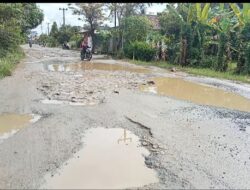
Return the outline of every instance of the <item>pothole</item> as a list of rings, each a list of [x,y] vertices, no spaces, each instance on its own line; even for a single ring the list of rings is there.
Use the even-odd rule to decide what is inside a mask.
[[[225,108],[234,109],[236,110],[250,112],[250,100],[239,95],[219,89],[203,85],[201,85],[178,78],[173,78],[162,77],[158,78],[155,78],[148,82],[148,84],[142,86],[141,89],[143,91],[150,92],[161,95],[164,95],[177,98],[177,99],[186,100],[192,101],[192,102],[204,105],[208,105]]]
[[[81,150],[71,159],[60,170],[56,175],[52,176],[48,174],[45,178],[47,183],[41,188],[58,189],[116,189],[136,187],[141,187],[153,183],[157,183],[158,179],[155,170],[149,168],[144,164],[145,159],[150,153],[148,150],[140,146],[139,138],[128,130],[120,128],[113,128],[109,129],[105,128],[93,128],[86,131],[84,139],[85,147]]]
[[[0,117],[0,144],[4,140],[12,136],[21,129],[28,126],[29,123],[34,123],[38,121],[41,117],[40,115],[34,114],[25,114],[21,115],[17,114],[11,114],[7,113],[9,114],[1,114]]]
[[[89,62],[85,63],[84,63],[80,62],[82,63],[68,64],[51,64],[47,65],[46,69],[50,71],[63,72],[73,72],[90,70],[94,70],[113,71],[125,71],[139,73],[148,73],[150,72],[148,69],[136,67],[131,67],[123,65],[115,64],[96,63]]]

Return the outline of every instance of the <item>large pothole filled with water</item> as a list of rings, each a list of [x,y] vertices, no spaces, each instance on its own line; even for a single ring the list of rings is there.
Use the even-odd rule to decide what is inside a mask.
[[[109,129],[105,128],[93,128],[86,131],[84,139],[84,148],[81,150],[60,169],[56,175],[52,176],[49,175],[45,176],[46,184],[41,188],[52,189],[116,189],[138,187],[158,182],[157,174],[154,170],[147,167],[144,162],[146,157],[150,154],[148,150],[140,146],[139,138],[128,130],[120,128],[113,128]]]
[[[151,80],[154,81],[150,83],[141,87],[141,91],[151,92],[156,94],[169,96],[172,97],[183,100],[188,100],[198,104],[215,106],[218,107],[233,109],[237,110],[242,111],[250,112],[250,100],[242,96],[229,92],[216,88],[198,84],[191,82],[183,80],[184,79],[174,78],[161,77],[159,78],[155,78]]]
[[[87,62],[79,62],[81,63],[67,64],[50,64],[46,66],[46,69],[50,71],[63,72],[73,72],[90,70],[94,70],[111,71],[123,71],[139,73],[147,73],[151,72],[147,69],[138,67],[124,65],[116,64],[111,64]]]
[[[38,121],[41,117],[41,116],[33,114],[22,114],[24,115],[18,114],[7,113],[5,114],[1,114],[0,117],[0,144],[4,140],[12,136],[21,129],[28,126],[29,123],[34,123]]]

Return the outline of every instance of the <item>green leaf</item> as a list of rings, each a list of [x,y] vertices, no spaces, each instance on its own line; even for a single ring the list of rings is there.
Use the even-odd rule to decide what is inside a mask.
[[[201,19],[203,22],[207,21],[208,15],[210,8],[210,3],[206,3],[202,11]]]
[[[245,25],[242,13],[241,13],[240,9],[236,3],[229,3],[231,8],[232,8],[239,21],[240,25],[243,26]]]
[[[220,10],[224,10],[224,3],[220,3]]]
[[[243,3],[243,11],[242,11],[245,22],[250,22],[250,3]]]
[[[200,22],[201,19],[201,3],[196,3],[196,6],[197,18]]]

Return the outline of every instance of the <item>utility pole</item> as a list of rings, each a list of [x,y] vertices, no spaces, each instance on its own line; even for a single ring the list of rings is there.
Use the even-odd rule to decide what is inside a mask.
[[[115,19],[114,17],[115,21],[114,19],[115,29],[115,38],[113,38],[114,42],[113,44],[114,46],[114,52],[117,53],[117,46],[116,39],[117,41],[116,34],[117,36],[116,30],[117,32],[116,28],[116,24],[117,10],[117,5],[118,4],[114,3],[114,15]]]
[[[65,11],[69,10],[66,8],[60,8],[58,9],[63,11],[63,26],[65,26]]]
[[[114,14],[115,18],[114,17],[115,20],[115,30],[116,28],[116,22],[117,10],[116,8],[117,4],[115,2],[114,4],[115,8],[114,6],[114,12],[115,16]]]
[[[49,34],[49,27],[50,23],[47,23],[48,27],[47,25],[48,31],[48,36]]]
[[[43,30],[42,23],[41,24],[41,34],[43,34]]]

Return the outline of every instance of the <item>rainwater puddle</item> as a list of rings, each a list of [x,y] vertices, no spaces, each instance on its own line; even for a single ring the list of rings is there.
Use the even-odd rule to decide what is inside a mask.
[[[68,72],[84,71],[89,70],[96,70],[113,71],[125,71],[139,73],[149,73],[149,70],[144,68],[138,68],[126,66],[115,64],[96,63],[95,63],[88,62],[86,63],[68,64],[51,64],[47,66],[47,70],[51,71]]]
[[[29,123],[34,123],[38,121],[41,117],[41,116],[33,114],[20,115],[16,114],[3,114],[1,115],[0,116],[0,143],[5,139],[6,139],[13,135],[22,128],[27,127],[28,122]]]
[[[157,183],[158,180],[156,172],[145,165],[143,155],[147,156],[149,154],[148,150],[142,147],[139,147],[140,143],[138,137],[127,130],[119,128],[105,129],[107,128],[93,128],[86,131],[84,138],[84,148],[77,153],[57,174],[52,177],[48,175],[45,178],[47,182],[42,188],[51,189],[117,189],[135,187],[140,187],[152,183]]]
[[[219,89],[211,87],[201,85],[197,84],[177,78],[154,78],[155,85],[150,85],[142,86],[140,90],[144,91],[156,93],[161,95],[165,95],[177,98],[183,100],[188,100],[200,104],[226,108],[239,110],[242,111],[250,112],[250,100],[242,96]]]

